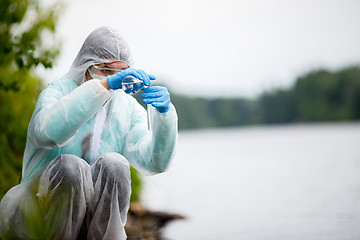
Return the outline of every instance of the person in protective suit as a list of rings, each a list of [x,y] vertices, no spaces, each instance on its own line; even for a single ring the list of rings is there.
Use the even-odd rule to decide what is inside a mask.
[[[130,165],[143,174],[154,174],[163,172],[167,169],[175,151],[177,136],[177,115],[174,107],[170,101],[170,95],[165,87],[151,86],[150,81],[156,78],[142,70],[132,68],[133,62],[128,45],[117,31],[109,27],[100,27],[92,32],[84,42],[68,73],[62,78],[48,85],[42,92],[39,97],[29,125],[25,150],[21,183],[8,191],[0,203],[0,238],[5,239],[126,239],[125,226],[131,191],[130,182]],[[132,76],[141,80],[145,86],[142,95],[144,103],[152,105],[150,113],[151,132],[148,128],[146,110],[131,96],[121,90],[123,79],[128,76]]]

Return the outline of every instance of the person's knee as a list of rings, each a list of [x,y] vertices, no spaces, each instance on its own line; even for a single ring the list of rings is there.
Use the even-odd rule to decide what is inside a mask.
[[[102,192],[103,189],[106,189],[107,194],[113,195],[111,194],[117,193],[118,204],[120,209],[124,210],[128,208],[131,192],[131,186],[130,165],[125,157],[117,153],[107,153],[100,155],[96,162],[95,161],[95,166],[92,166],[93,176],[93,181],[95,182],[100,179],[100,183],[98,191]],[[95,191],[97,191],[96,188],[95,186]]]
[[[115,178],[115,179],[124,178],[130,178],[130,165],[126,158],[120,154],[112,152],[108,153],[105,153],[99,156],[98,161],[97,159],[96,164],[98,169],[99,167],[109,175]]]
[[[50,170],[50,177],[52,178],[53,182],[57,184],[62,183],[67,183],[72,185],[82,183],[81,178],[85,178],[88,175],[90,175],[90,166],[82,159],[74,155],[68,154],[63,154],[52,160],[55,161]]]

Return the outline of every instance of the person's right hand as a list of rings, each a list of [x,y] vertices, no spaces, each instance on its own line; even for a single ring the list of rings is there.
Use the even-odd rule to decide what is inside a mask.
[[[128,68],[125,69],[113,75],[108,75],[106,78],[110,89],[116,90],[121,88],[123,80],[125,77],[130,75],[137,78],[142,81],[143,81],[144,85],[149,86],[151,85],[150,80],[155,80],[155,76],[148,74],[144,71],[140,69]]]

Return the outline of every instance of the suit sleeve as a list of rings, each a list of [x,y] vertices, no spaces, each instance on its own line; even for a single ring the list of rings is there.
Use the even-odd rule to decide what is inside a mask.
[[[36,107],[29,125],[28,136],[33,145],[38,148],[52,149],[54,147],[60,147],[65,145],[70,141],[80,127],[94,115],[104,103],[111,98],[112,93],[103,87],[98,80],[91,80],[84,83],[66,95],[60,85],[52,84],[42,91],[38,99]]]

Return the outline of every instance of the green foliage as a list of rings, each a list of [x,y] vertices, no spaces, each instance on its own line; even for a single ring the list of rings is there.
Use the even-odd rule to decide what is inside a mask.
[[[130,168],[131,172],[131,196],[130,201],[133,202],[139,202],[142,188],[142,179],[139,173],[132,167]]]
[[[11,90],[7,91],[0,89],[0,102],[1,106],[0,115],[0,150],[1,154],[0,159],[0,174],[1,178],[0,193],[0,198],[11,187],[19,183],[21,176],[22,158],[26,140],[26,134],[27,128],[34,106],[35,100],[41,89],[41,82],[36,78],[30,76],[30,75],[19,72],[10,72],[5,69],[0,69],[0,78],[6,78],[8,77],[16,81],[22,82],[22,83],[18,91]]]
[[[53,62],[59,51],[59,44],[54,41],[53,33],[55,29],[55,25],[58,15],[58,5],[51,6],[50,8],[42,8],[36,0],[0,0],[0,102],[1,106],[0,115],[0,184],[0,200],[7,190],[18,183],[21,177],[22,158],[26,140],[26,134],[29,121],[35,104],[36,98],[40,92],[43,86],[40,80],[34,75],[34,69],[40,64],[47,68],[51,67]],[[54,44],[45,44],[43,39]]]
[[[19,70],[30,69],[41,64],[46,68],[52,67],[52,62],[59,52],[59,44],[54,39],[53,33],[55,30],[55,26],[58,16],[60,5],[57,4],[48,8],[41,8],[37,0],[1,0],[0,5],[0,52],[1,56],[0,61],[0,66],[6,66],[14,71]],[[2,78],[0,82],[4,83]],[[48,44],[50,42],[53,44]]]

